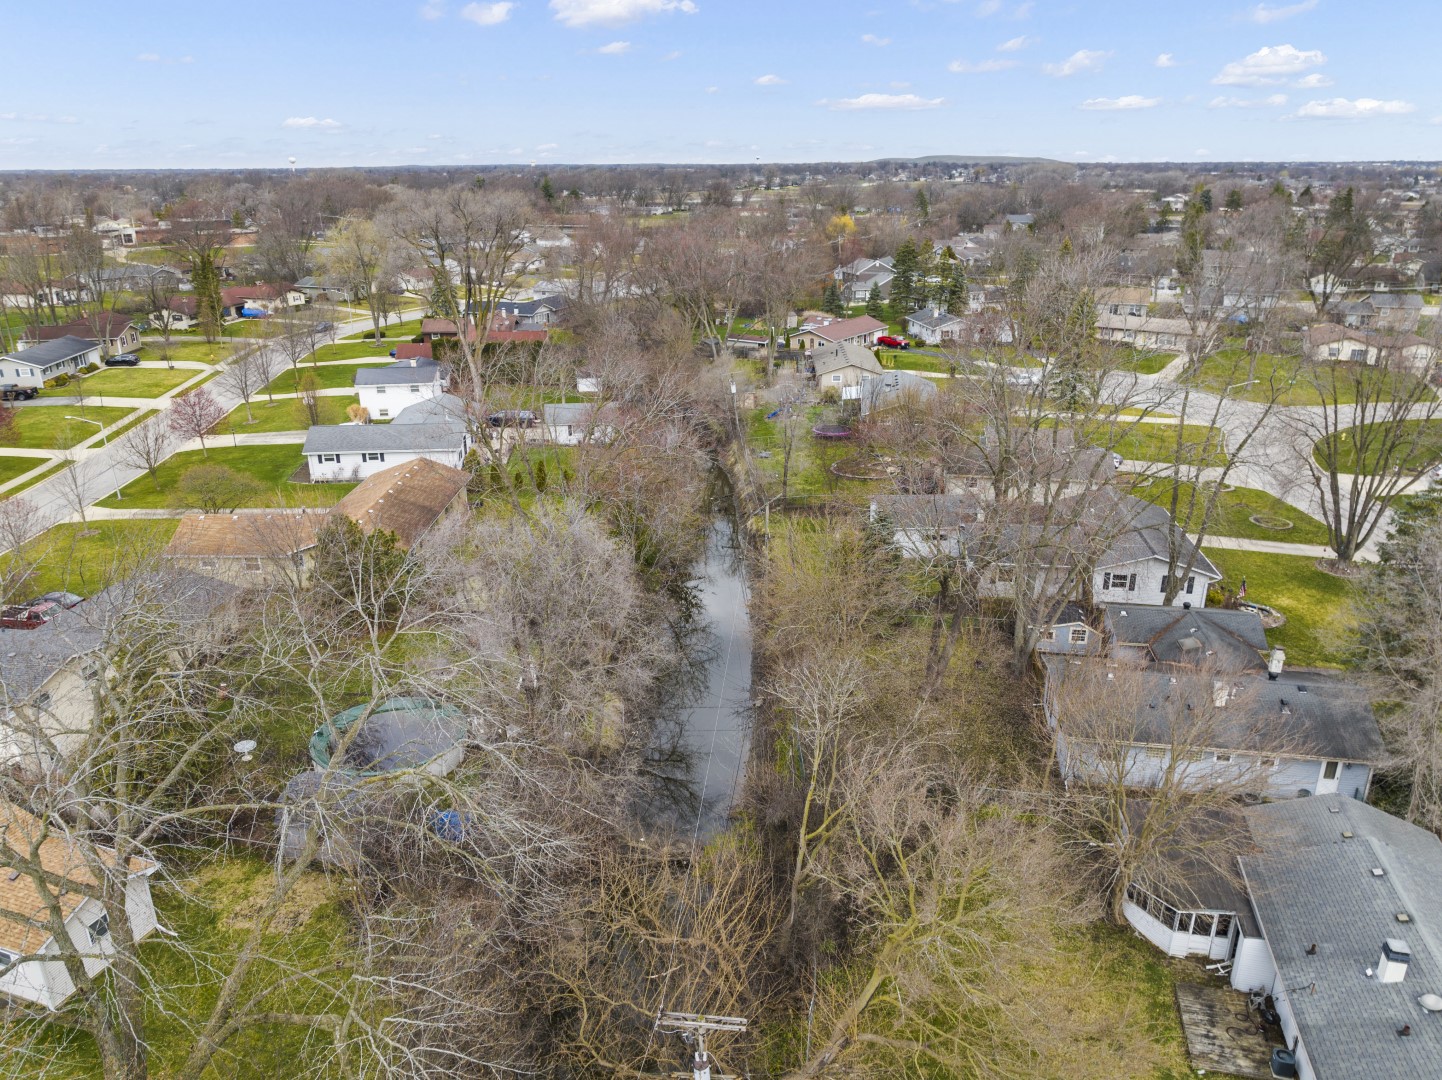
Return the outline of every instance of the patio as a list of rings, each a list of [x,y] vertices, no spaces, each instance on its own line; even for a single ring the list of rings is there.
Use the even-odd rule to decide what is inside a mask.
[[[1272,1048],[1284,1045],[1281,1031],[1272,1026],[1264,1036],[1259,1030],[1259,1015],[1249,1012],[1247,996],[1222,984],[1207,985],[1179,982],[1174,989],[1192,1065],[1196,1070],[1264,1080],[1272,1080],[1270,1060]]]

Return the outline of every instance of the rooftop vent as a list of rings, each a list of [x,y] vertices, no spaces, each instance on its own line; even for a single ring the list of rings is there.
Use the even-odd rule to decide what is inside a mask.
[[[1400,924],[1407,924],[1411,922],[1410,915],[1405,912],[1398,912],[1395,917],[1397,922]]]
[[[1335,805],[1328,807],[1330,813],[1336,814],[1340,814],[1340,807]]]
[[[1371,871],[1372,876],[1379,878],[1385,876],[1385,872],[1383,868],[1377,867],[1373,867]]]
[[[1380,983],[1399,983],[1404,981],[1410,961],[1410,948],[1403,939],[1386,939],[1382,947],[1381,957],[1377,969],[1377,978]]]
[[[1343,830],[1341,834],[1343,839],[1350,839],[1354,837],[1354,833],[1349,830]]]
[[[1285,652],[1280,648],[1274,648],[1271,653],[1268,665],[1268,679],[1274,681],[1279,678],[1283,670],[1285,661]]]

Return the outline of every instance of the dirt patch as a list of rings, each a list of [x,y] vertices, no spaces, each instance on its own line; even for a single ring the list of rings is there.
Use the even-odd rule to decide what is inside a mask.
[[[1363,568],[1355,563],[1347,562],[1331,559],[1318,559],[1315,564],[1316,568],[1322,572],[1333,576],[1349,580],[1357,577],[1363,572]]]
[[[1276,531],[1287,531],[1294,527],[1293,521],[1279,516],[1266,514],[1256,514],[1250,516],[1248,520],[1252,524],[1265,529]]]

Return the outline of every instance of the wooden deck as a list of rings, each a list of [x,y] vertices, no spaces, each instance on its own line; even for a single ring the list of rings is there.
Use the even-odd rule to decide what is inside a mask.
[[[1175,996],[1183,1027],[1191,1063],[1194,1069],[1260,1080],[1271,1080],[1270,1054],[1273,1046],[1284,1046],[1280,1031],[1272,1031],[1269,1038],[1257,1033],[1258,1020],[1248,1015],[1247,996],[1220,983],[1209,985],[1178,982],[1175,987]]]

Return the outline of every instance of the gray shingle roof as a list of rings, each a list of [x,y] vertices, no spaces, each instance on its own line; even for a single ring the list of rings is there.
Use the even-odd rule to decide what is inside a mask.
[[[400,362],[382,367],[368,368],[357,369],[354,379],[354,386],[382,386],[430,383],[441,377],[443,365],[433,360],[417,359],[414,366],[408,361]]]
[[[884,370],[872,352],[863,346],[847,343],[839,343],[815,350],[812,359],[817,377],[821,377],[833,371],[850,366],[859,367],[862,371],[880,374]]]
[[[79,356],[98,347],[98,341],[70,336],[66,336],[49,341],[42,342],[24,350],[4,354],[5,359],[13,361],[22,361],[37,367],[43,367]]]
[[[1262,621],[1256,612],[1213,608],[1187,610],[1179,607],[1157,607],[1113,603],[1105,605],[1107,627],[1117,645],[1147,646],[1155,661],[1167,663],[1203,663],[1227,671],[1262,670],[1264,666],[1260,654],[1268,648]],[[1193,639],[1197,645],[1183,645]]]
[[[907,324],[920,326],[930,329],[939,329],[965,321],[961,316],[953,315],[945,311],[928,308],[912,313],[906,317]]]
[[[878,514],[884,514],[892,526],[898,529],[942,530],[959,528],[975,522],[981,513],[975,498],[964,494],[919,494],[915,495],[878,495],[872,499],[872,508]]]
[[[391,422],[391,427],[418,424],[448,423],[460,429],[465,426],[468,414],[466,404],[462,399],[452,394],[442,394],[405,407]]]
[[[1223,576],[1182,530],[1176,527],[1166,509],[1131,495],[1114,495],[1109,499],[1094,500],[1089,515],[1098,527],[1115,531],[1115,535],[1097,566],[1101,569],[1151,558],[1167,560],[1171,539],[1175,537],[1178,549],[1179,566],[1184,566],[1195,554],[1192,573],[1218,580]]]
[[[50,621],[36,628],[25,630],[0,628],[0,708],[11,707],[25,702],[71,658],[91,652],[99,648],[104,638],[103,632],[86,614],[81,608],[63,612]]]
[[[1434,835],[1360,802],[1336,794],[1262,805],[1244,810],[1260,853],[1240,858],[1252,901],[1301,1033],[1301,1041],[1316,1074],[1329,1080],[1370,1080],[1435,1077],[1442,1073],[1442,1017],[1424,1011],[1416,1001],[1421,994],[1442,992],[1442,844]],[[1405,939],[1412,956],[1403,982],[1384,984],[1364,973],[1378,964],[1384,939]],[[1398,1037],[1397,1030],[1410,1024],[1411,1037]],[[1410,923],[1397,923],[1397,913],[1408,913]]]
[[[465,428],[453,423],[388,424],[317,426],[309,428],[303,448],[305,454],[325,453],[446,450],[457,451],[464,447]]]
[[[904,371],[887,371],[879,375],[863,378],[860,395],[860,410],[863,417],[909,400],[920,401],[936,396],[937,389],[932,380]]]

